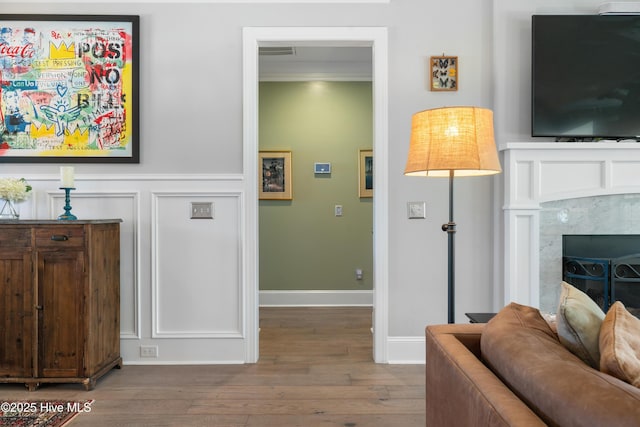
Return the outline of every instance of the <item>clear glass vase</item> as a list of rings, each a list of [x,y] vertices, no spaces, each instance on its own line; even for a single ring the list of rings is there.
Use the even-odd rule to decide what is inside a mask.
[[[12,219],[19,219],[19,211],[15,202],[11,200],[4,199],[0,199],[0,220],[5,219],[3,220]]]

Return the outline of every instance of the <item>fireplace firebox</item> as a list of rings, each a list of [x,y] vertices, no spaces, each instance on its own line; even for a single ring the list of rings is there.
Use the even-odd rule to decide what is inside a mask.
[[[563,235],[563,280],[577,287],[588,295],[606,312],[612,303],[620,300],[630,312],[640,319],[640,235]]]

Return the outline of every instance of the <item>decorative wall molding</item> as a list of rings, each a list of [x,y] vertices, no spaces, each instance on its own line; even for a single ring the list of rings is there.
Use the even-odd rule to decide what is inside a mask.
[[[139,174],[116,175],[75,173],[76,190],[71,193],[72,212],[80,218],[121,218],[121,343],[121,354],[125,364],[142,364],[243,363],[245,359],[246,328],[243,322],[243,273],[244,260],[242,252],[244,215],[244,177],[239,174]],[[182,242],[181,233],[191,233],[203,238],[193,239],[206,254],[207,262],[199,263],[189,274],[183,275],[188,281],[201,280],[204,298],[196,298],[196,303],[175,301],[175,306],[168,304],[168,310],[157,310],[160,322],[153,326],[151,295],[158,278],[152,275],[154,258],[152,254],[154,250],[176,247],[180,249],[179,259],[160,261],[183,265],[189,256],[189,247]],[[64,194],[59,188],[59,174],[26,174],[21,174],[33,187],[32,197],[21,204],[21,219],[38,219],[56,218],[63,210]],[[186,219],[190,213],[188,201],[212,200],[216,208],[213,222]],[[140,345],[158,346],[158,358],[140,357]],[[154,208],[154,195],[167,196],[160,209]],[[158,217],[163,217],[161,234],[152,235]],[[179,315],[184,320],[182,329],[174,330]],[[191,291],[199,287],[189,283],[180,290]],[[221,298],[211,298],[212,292],[228,292]],[[216,259],[225,266],[217,269],[225,274],[211,271],[216,267]],[[223,320],[219,322],[211,312],[222,313],[224,308]],[[177,238],[172,237],[171,227],[178,225]],[[162,277],[163,285],[169,285],[171,277]],[[165,220],[176,216],[176,224]],[[214,224],[218,227],[214,231],[208,227]],[[163,324],[169,325],[169,331],[162,328]],[[154,330],[160,337],[153,337]],[[171,212],[180,208],[180,213]],[[213,233],[216,239],[208,238]],[[160,235],[160,240],[152,240]],[[223,276],[219,283],[215,280]],[[192,306],[200,307],[193,311]]]
[[[140,265],[139,236],[138,225],[140,221],[140,193],[136,191],[72,191],[71,196],[72,213],[82,212],[81,218],[86,219],[118,218],[123,220],[120,226],[121,232],[121,293],[120,297],[121,305],[121,330],[120,335],[121,339],[141,339],[140,322],[140,278],[138,266]],[[48,200],[48,218],[55,218],[64,211],[65,195],[59,190],[49,190],[45,193]]]
[[[233,182],[242,183],[245,177],[241,174],[90,174],[78,173],[77,169],[74,178],[76,184],[83,181],[90,182],[100,182],[104,181],[121,182],[143,182],[147,181],[170,182],[180,182],[184,181],[199,182],[215,182],[228,183]],[[57,184],[60,179],[60,174],[39,174],[33,173],[31,174],[20,174],[21,179],[23,177],[29,182],[33,181],[50,182]],[[1,177],[11,177],[11,174],[0,174]]]
[[[151,284],[152,304],[152,338],[244,338],[242,291],[240,287],[242,272],[242,243],[244,239],[242,231],[242,193],[235,191],[182,191],[160,192],[152,192],[152,280]],[[212,219],[191,219],[189,206],[192,201],[213,203],[214,211]]]
[[[163,247],[165,237],[155,229],[161,225],[157,220],[162,208],[174,209],[176,203],[189,202],[194,197],[211,197],[214,203],[220,198],[233,201],[233,209],[229,209],[230,216],[236,216],[238,222],[228,229],[230,238],[242,242],[246,241],[244,216],[245,183],[242,175],[143,174],[115,175],[89,174],[75,174],[77,191],[72,192],[73,211],[86,218],[123,217],[121,244],[134,255],[123,255],[131,258],[131,266],[126,268],[126,261],[122,259],[123,279],[121,330],[121,352],[125,365],[187,364],[237,364],[246,362],[247,332],[248,325],[242,322],[244,311],[251,308],[241,303],[246,299],[241,295],[233,318],[239,326],[226,330],[215,327],[185,329],[177,332],[164,330],[161,323],[152,324],[152,319],[159,319],[168,314],[151,301],[151,293],[156,286],[157,272],[152,280],[153,263],[163,262],[153,254],[154,246]],[[25,203],[22,211],[24,219],[37,218],[55,218],[62,210],[64,195],[58,188],[59,174],[24,174],[25,179],[34,186],[34,197]],[[285,297],[281,291],[270,295],[269,291],[260,292],[260,298],[270,305],[281,305],[272,301],[276,293],[287,300],[286,304],[341,305],[347,300],[349,305],[371,305],[374,298],[388,298],[368,290],[338,292],[292,292]],[[384,345],[389,363],[424,363],[424,337],[388,337],[384,336]],[[246,277],[245,273],[246,251],[242,251],[233,269],[238,271],[238,277],[227,284],[246,292]],[[158,358],[140,357],[140,345],[154,345],[158,347]],[[212,274],[209,265],[203,265],[199,274],[206,278]],[[153,207],[158,197],[171,201],[167,205]],[[189,317],[193,315],[187,306],[179,310],[181,315]],[[380,326],[386,331],[386,313]],[[216,215],[224,213],[216,209]],[[217,248],[217,242],[210,242]],[[206,286],[214,286],[212,281]]]

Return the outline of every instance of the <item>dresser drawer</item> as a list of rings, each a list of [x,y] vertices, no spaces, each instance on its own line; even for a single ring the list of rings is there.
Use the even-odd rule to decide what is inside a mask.
[[[84,226],[62,225],[60,226],[53,226],[41,227],[35,228],[36,248],[40,249],[45,248],[56,248],[79,247],[84,247]]]
[[[23,228],[12,226],[10,227],[0,227],[0,248],[8,248],[27,247],[31,246],[31,228]]]

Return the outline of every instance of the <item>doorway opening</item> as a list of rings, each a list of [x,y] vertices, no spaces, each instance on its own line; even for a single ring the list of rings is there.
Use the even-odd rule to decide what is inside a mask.
[[[245,333],[245,362],[257,363],[259,352],[258,203],[258,90],[259,81],[258,51],[261,46],[272,46],[282,43],[288,45],[311,46],[367,47],[372,50],[373,88],[373,138],[375,195],[373,205],[373,360],[379,363],[387,363],[388,273],[388,226],[387,155],[388,147],[387,124],[387,37],[385,28],[368,27],[362,28],[312,27],[298,28],[287,27],[283,28],[244,28],[244,127],[243,156],[245,183],[245,229],[244,242],[243,321]]]

